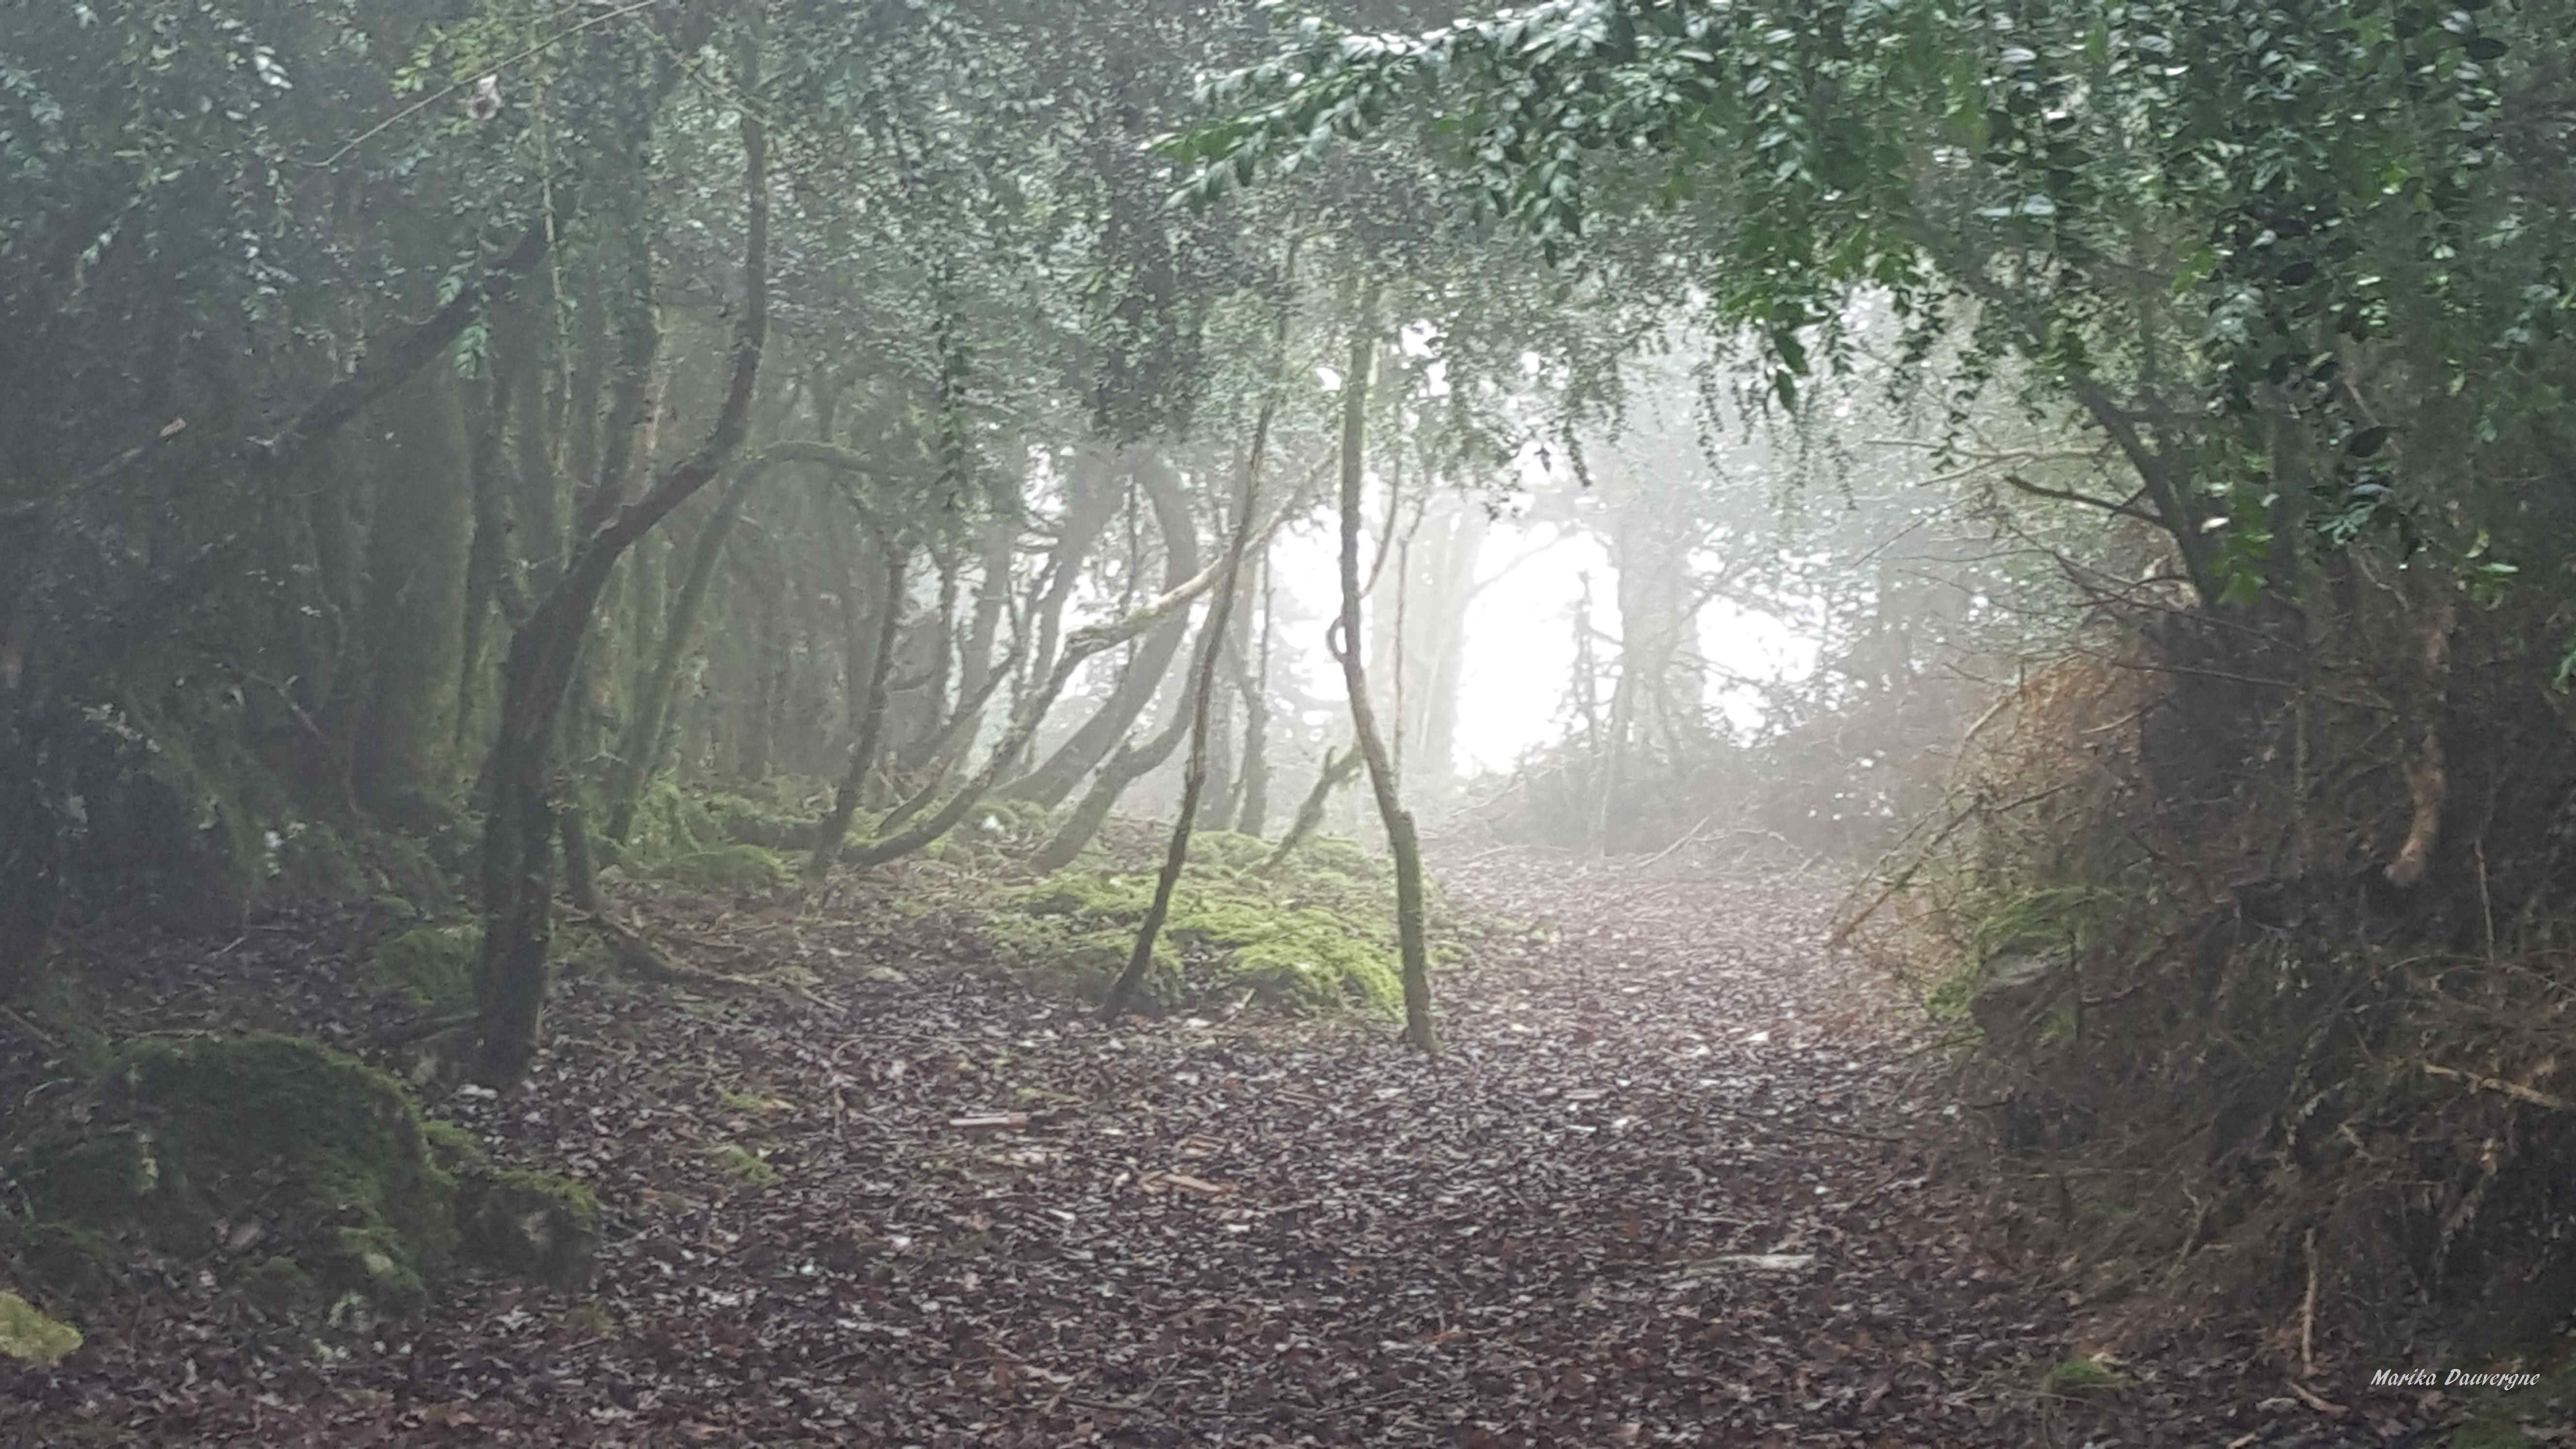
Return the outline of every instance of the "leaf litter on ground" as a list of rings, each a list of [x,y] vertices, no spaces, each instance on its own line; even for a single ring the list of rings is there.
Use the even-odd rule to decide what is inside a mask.
[[[2077,1329],[2068,1307],[1979,1225],[1990,1199],[1929,1130],[1944,1122],[1906,1013],[1859,965],[1824,950],[1832,885],[1792,873],[1675,874],[1526,850],[1486,851],[1442,873],[1472,950],[1440,983],[1446,1055],[1424,1062],[1371,1020],[1096,1020],[1088,1005],[1035,991],[979,949],[973,931],[916,898],[942,879],[888,872],[814,903],[663,895],[639,904],[667,940],[720,942],[728,970],[792,971],[792,989],[704,994],[589,977],[566,984],[532,1082],[508,1096],[455,1092],[431,1106],[505,1153],[590,1180],[608,1217],[595,1283],[577,1294],[471,1279],[378,1340],[318,1353],[181,1273],[111,1303],[60,1367],[0,1366],[0,1439],[181,1445],[1383,1445],[1814,1444],[2379,1444],[2418,1427],[2408,1402],[2338,1419],[2281,1396],[2244,1338],[2176,1336],[2127,1349],[2118,1386],[2074,1401],[2042,1391]],[[317,910],[285,913],[211,962],[206,942],[141,942],[120,1030],[262,1024],[363,1045],[401,1015],[356,981],[368,924]],[[23,1095],[48,1069],[19,1042],[0,1081]]]

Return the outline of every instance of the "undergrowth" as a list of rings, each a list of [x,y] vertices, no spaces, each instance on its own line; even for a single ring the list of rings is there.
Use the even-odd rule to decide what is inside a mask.
[[[1964,1044],[1962,1094],[1984,1110],[2023,1241],[2097,1305],[2143,1291],[2186,1310],[2250,1311],[2275,1327],[2275,1348],[2323,1335],[2382,1353],[2501,1355],[2554,1335],[2576,1299],[2576,1102],[2561,1079],[2576,995],[2576,898],[2559,863],[2576,835],[2576,738],[2516,651],[2530,623],[2475,615],[2460,620],[2441,676],[2397,677],[2359,661],[2408,657],[2388,636],[2316,645],[2303,689],[2297,662],[2257,629],[2167,622],[2122,646],[2035,672],[1999,706],[1964,758],[1949,806],[1887,861],[1878,887],[1855,896],[1855,938],[1913,983],[1927,1010]],[[2346,633],[2406,637],[2424,612],[2365,598]]]

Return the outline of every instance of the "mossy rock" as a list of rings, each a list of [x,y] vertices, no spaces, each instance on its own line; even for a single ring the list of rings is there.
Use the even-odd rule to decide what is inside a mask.
[[[599,1239],[599,1209],[590,1188],[576,1180],[526,1169],[503,1167],[471,1172],[460,1178],[459,1219],[464,1254],[471,1259],[512,1275],[561,1288],[580,1287],[590,1279]]]
[[[461,1257],[507,1273],[558,1286],[573,1287],[587,1281],[597,1246],[599,1215],[595,1197],[586,1185],[567,1177],[493,1163],[472,1134],[449,1122],[428,1121],[423,1129],[433,1160],[457,1181],[456,1209]]]
[[[430,1160],[417,1110],[399,1082],[353,1058],[298,1037],[259,1035],[148,1042],[125,1049],[94,1088],[85,1126],[37,1143],[10,1165],[7,1176],[40,1221],[59,1225],[58,1238],[100,1258],[111,1239],[187,1259],[199,1258],[223,1236],[217,1226],[259,1224],[270,1243],[295,1256],[326,1289],[399,1314],[417,1310],[426,1299],[425,1280],[443,1264],[455,1243],[454,1181]]]
[[[504,1273],[559,1287],[577,1287],[589,1281],[598,1243],[599,1209],[590,1187],[572,1178],[494,1163],[471,1133],[451,1123],[429,1120],[423,1130],[433,1160],[457,1181],[456,1211],[460,1257]]]
[[[425,1119],[422,1125],[424,1141],[433,1162],[438,1168],[453,1177],[489,1166],[489,1156],[471,1132],[451,1122]]]
[[[83,1337],[74,1327],[45,1315],[14,1292],[0,1291],[0,1357],[50,1367],[81,1347]]]
[[[566,1178],[493,1163],[473,1136],[452,1124],[423,1121],[408,1091],[387,1074],[303,1038],[253,1036],[146,1042],[121,1051],[78,1114],[6,1165],[7,1185],[35,1217],[11,1233],[13,1256],[33,1280],[75,1295],[112,1288],[136,1257],[159,1253],[193,1263],[215,1248],[263,1247],[257,1259],[217,1254],[215,1265],[248,1301],[269,1314],[357,1328],[377,1316],[417,1314],[443,1271],[459,1257],[546,1283],[571,1287],[587,1279],[598,1241],[599,1209],[589,1189]],[[256,1237],[229,1244],[226,1236],[256,1226]]]
[[[479,930],[471,925],[423,926],[386,937],[375,949],[366,977],[376,989],[401,995],[424,1007],[458,1006],[473,1002],[480,947]]]
[[[789,884],[794,875],[782,858],[772,851],[756,845],[727,844],[676,855],[655,869],[654,874],[676,884],[703,891],[743,891],[772,889]]]

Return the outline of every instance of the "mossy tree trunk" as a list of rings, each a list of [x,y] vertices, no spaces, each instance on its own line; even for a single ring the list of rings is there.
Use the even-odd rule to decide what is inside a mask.
[[[1260,837],[1267,825],[1270,773],[1268,751],[1270,723],[1269,679],[1273,612],[1267,551],[1258,562],[1261,577],[1258,647],[1250,647],[1249,633],[1241,661],[1244,666],[1239,679],[1244,706],[1241,799],[1234,828],[1246,835]]]
[[[744,468],[694,538],[684,580],[671,604],[655,664],[643,684],[609,772],[609,839],[621,847],[629,839],[636,806],[660,769],[669,741],[665,726],[680,666],[694,636],[695,627],[727,542],[763,472],[757,465]]]
[[[620,557],[671,513],[718,476],[747,433],[767,327],[768,180],[765,136],[758,111],[746,106],[739,121],[746,169],[746,232],[742,305],[723,402],[705,440],[630,503],[602,497],[583,510],[590,527],[560,577],[514,634],[504,670],[502,708],[489,774],[491,797],[485,832],[485,923],[478,979],[478,1077],[497,1088],[523,1080],[538,1045],[547,990],[555,816],[548,786],[556,726],[577,668],[585,636]],[[752,82],[748,55],[740,82]]]
[[[1313,835],[1322,823],[1333,793],[1355,777],[1362,763],[1361,752],[1355,747],[1337,756],[1328,746],[1315,781],[1302,801],[1289,827],[1257,869],[1258,873],[1268,875],[1280,869],[1297,848]]]
[[[1150,969],[1158,939],[1186,860],[1196,814],[1209,781],[1215,736],[1214,719],[1219,674],[1229,641],[1230,614],[1239,588],[1243,561],[1252,537],[1262,463],[1276,397],[1265,400],[1255,426],[1234,523],[1205,626],[1191,689],[1190,748],[1179,806],[1154,893],[1123,971],[1112,985],[1103,1009],[1104,1020],[1114,1021],[1122,1015]]]
[[[908,587],[908,548],[890,539],[883,549],[882,575],[885,582],[862,708],[850,754],[835,793],[832,809],[821,824],[807,868],[808,876],[819,879],[829,871],[845,841],[850,823],[862,803],[868,776],[875,765],[888,708],[890,682]]]
[[[1362,652],[1365,637],[1360,563],[1367,399],[1376,349],[1374,337],[1377,285],[1372,281],[1359,287],[1346,374],[1343,378],[1339,558],[1342,603],[1332,642],[1344,676],[1358,751],[1365,761],[1395,867],[1399,942],[1407,1043],[1426,1053],[1437,1053],[1438,1043],[1431,1016],[1422,867],[1416,823],[1402,802],[1399,782],[1376,720]]]

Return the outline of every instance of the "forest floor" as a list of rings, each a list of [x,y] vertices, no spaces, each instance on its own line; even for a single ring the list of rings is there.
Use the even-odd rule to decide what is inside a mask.
[[[2357,1384],[2287,1387],[2242,1338],[2156,1337],[2082,1370],[2084,1324],[1977,1228],[1989,1204],[1965,1158],[1932,1148],[1948,1125],[1937,1071],[1880,982],[1823,947],[1831,887],[1792,875],[1604,865],[1536,852],[1459,850],[1435,865],[1456,910],[1479,919],[1470,960],[1440,981],[1444,1057],[1411,1057],[1384,1022],[1179,1018],[1100,1026],[1090,1009],[1017,983],[960,935],[900,921],[855,887],[823,911],[752,902],[661,903],[649,917],[660,939],[706,968],[805,967],[804,986],[706,996],[592,978],[567,985],[531,1089],[433,1103],[507,1157],[571,1171],[595,1183],[608,1220],[595,1283],[575,1294],[467,1279],[418,1322],[328,1354],[184,1272],[94,1312],[86,1347],[57,1370],[0,1369],[0,1442],[223,1445],[1457,1445],[2429,1445],[2434,1404]],[[368,926],[351,912],[267,919],[232,943],[140,943],[121,961],[120,1027],[283,1026],[361,1044],[386,1021],[356,978]],[[24,1043],[1,1084],[26,1092]]]

